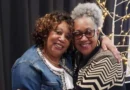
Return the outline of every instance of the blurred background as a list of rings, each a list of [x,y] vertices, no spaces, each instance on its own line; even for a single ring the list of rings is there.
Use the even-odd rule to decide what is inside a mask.
[[[45,14],[56,10],[63,11],[70,13],[73,8],[79,3],[82,3],[88,1],[96,1],[100,7],[103,11],[104,17],[103,17],[105,21],[104,23],[103,32],[107,35],[112,39],[112,41],[121,52],[123,56],[122,59],[123,57],[124,66],[126,67],[124,72],[127,74],[126,77],[126,84],[127,90],[130,90],[130,78],[129,80],[130,72],[129,68],[130,66],[130,38],[130,4],[130,0],[0,0],[0,90],[11,90],[11,68],[16,59],[20,57],[33,43],[31,39],[31,32],[32,32],[34,28],[35,20],[39,17],[45,15]]]

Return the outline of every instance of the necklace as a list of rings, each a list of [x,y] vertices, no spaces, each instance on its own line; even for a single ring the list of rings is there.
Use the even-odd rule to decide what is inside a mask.
[[[53,60],[46,54],[44,50],[43,49],[43,54],[46,59],[52,64],[57,67],[60,67],[60,63],[59,62],[55,62],[55,60]]]

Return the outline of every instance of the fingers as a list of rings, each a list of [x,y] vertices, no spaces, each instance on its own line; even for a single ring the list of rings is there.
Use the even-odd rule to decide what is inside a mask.
[[[119,63],[123,60],[122,59],[120,52],[116,49],[115,50],[113,49],[115,51],[112,51],[115,57]]]
[[[102,46],[103,50],[110,50],[113,54],[119,63],[120,62],[122,61],[122,58],[119,51],[117,49],[108,37],[103,37],[102,40]]]
[[[104,50],[108,50],[109,49],[109,45],[111,42],[109,38],[105,36],[102,36],[102,40],[101,43],[102,41],[101,45],[103,49]]]
[[[120,53],[114,45],[112,45],[110,49],[111,53],[112,52],[119,63],[122,61],[122,58]]]
[[[102,46],[103,50],[107,50],[107,48],[105,44],[102,44]]]

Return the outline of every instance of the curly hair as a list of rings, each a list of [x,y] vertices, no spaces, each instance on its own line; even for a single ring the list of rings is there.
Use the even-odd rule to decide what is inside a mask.
[[[98,28],[102,28],[103,24],[103,17],[102,19],[103,15],[102,17],[102,11],[98,6],[96,3],[86,2],[88,3],[79,3],[74,9],[71,13],[71,17],[74,19],[76,19],[84,16],[87,17],[93,18],[92,19],[95,23]]]
[[[59,24],[63,21],[64,21],[68,24],[70,32],[74,31],[73,30],[73,21],[69,14],[68,14],[65,12],[60,12],[56,11],[49,14],[46,14],[46,15],[42,17],[37,20],[36,21],[35,28],[32,34],[33,38],[34,41],[37,46],[44,47],[44,44],[46,41],[50,32],[51,31],[56,29]]]

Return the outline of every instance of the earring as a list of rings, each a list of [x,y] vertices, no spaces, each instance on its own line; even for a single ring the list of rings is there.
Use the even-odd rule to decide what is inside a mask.
[[[97,41],[97,46],[101,45],[100,44],[100,40]]]

